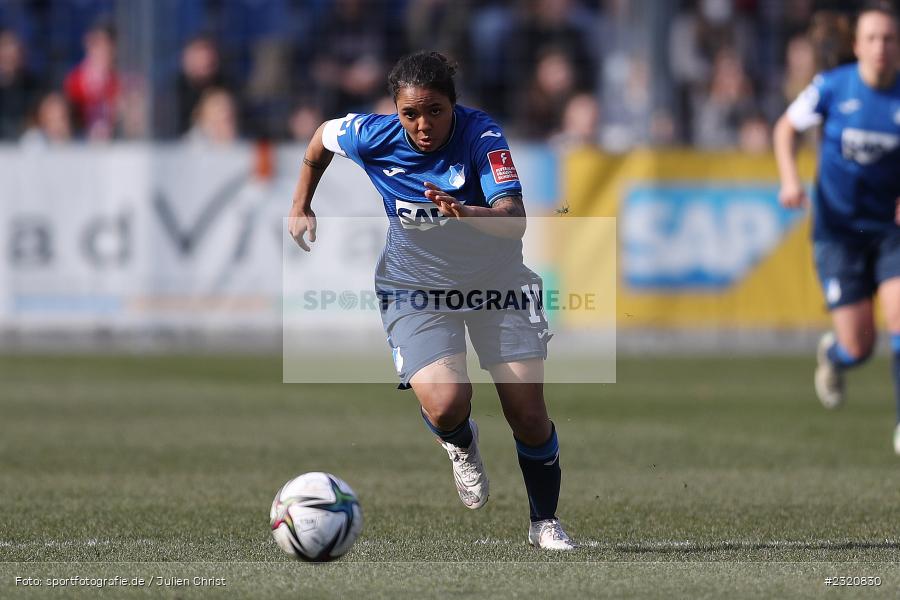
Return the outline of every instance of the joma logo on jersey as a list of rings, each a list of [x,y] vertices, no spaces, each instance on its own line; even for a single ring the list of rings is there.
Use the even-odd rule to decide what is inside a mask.
[[[861,108],[862,104],[859,99],[854,98],[845,101],[839,104],[839,111],[843,114],[851,114],[857,111]]]
[[[445,225],[450,219],[442,215],[437,207],[430,203],[420,203],[403,201],[398,199],[396,202],[396,214],[403,229],[415,229],[425,231],[436,227]]]

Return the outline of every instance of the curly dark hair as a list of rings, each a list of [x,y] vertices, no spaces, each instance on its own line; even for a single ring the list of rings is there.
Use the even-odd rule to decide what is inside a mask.
[[[450,100],[451,104],[455,104],[457,97],[454,76],[457,71],[457,65],[442,53],[434,51],[421,51],[402,57],[393,67],[388,78],[388,90],[395,102],[401,88],[418,87],[429,89],[443,94]]]

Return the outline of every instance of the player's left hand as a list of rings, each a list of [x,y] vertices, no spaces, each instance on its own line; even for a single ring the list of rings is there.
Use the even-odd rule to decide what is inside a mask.
[[[434,184],[429,182],[425,182],[426,191],[424,193],[425,197],[437,205],[439,210],[444,216],[458,218],[465,216],[465,206],[454,197],[446,193]]]

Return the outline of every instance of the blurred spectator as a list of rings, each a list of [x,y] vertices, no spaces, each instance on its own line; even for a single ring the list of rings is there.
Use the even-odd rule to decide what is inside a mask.
[[[652,132],[650,114],[652,110],[651,80],[650,65],[640,52],[628,54],[618,53],[615,60],[608,64],[608,77],[605,97],[609,98],[608,102],[604,102],[605,112],[605,122],[603,134],[603,145],[614,152],[623,152],[635,146],[650,143]]]
[[[568,150],[586,146],[596,146],[598,141],[600,114],[600,108],[598,100],[594,95],[586,93],[575,94],[567,103],[563,113],[561,131],[549,141],[562,150]]]
[[[192,127],[187,134],[187,139],[192,143],[203,146],[227,146],[236,142],[238,137],[237,111],[233,96],[228,91],[218,88],[210,88],[203,93],[195,109]]]
[[[139,39],[125,39],[141,13],[128,0],[0,0],[0,19],[19,34],[0,34],[0,139],[18,136],[24,121],[23,90],[32,90],[31,106],[43,88],[70,70],[82,41],[86,56],[65,80],[76,134],[93,138],[156,136],[189,131],[201,96],[212,88],[229,91],[231,106],[244,134],[284,139],[308,137],[311,116],[330,118],[352,112],[394,112],[393,101],[383,99],[386,70],[403,50],[425,48],[445,51],[461,64],[459,88],[462,103],[487,110],[512,132],[520,131],[536,140],[555,134],[564,140],[569,104],[575,114],[588,115],[582,93],[591,92],[604,110],[600,138],[604,147],[618,151],[645,144],[689,143],[694,136],[707,147],[735,147],[749,113],[761,109],[771,118],[811,79],[811,73],[853,58],[849,10],[858,6],[857,0],[679,0],[675,2],[606,0],[171,0],[147,3],[147,10],[167,30],[149,33],[152,49]],[[194,37],[183,47],[178,75],[165,82],[131,80],[124,68],[167,65],[169,45],[202,31],[215,32],[219,47],[208,34]],[[747,98],[729,101],[716,65],[723,48],[736,55]],[[130,30],[122,32],[122,65],[116,69],[116,40],[110,28],[88,25],[113,12]],[[2,10],[3,2],[16,4],[15,20]],[[154,110],[156,130],[148,131],[147,110]],[[541,64],[550,48],[557,54]]]
[[[666,73],[658,61],[654,64],[650,58],[656,54],[655,47],[663,51],[660,41],[652,39],[655,29],[653,19],[648,19],[638,4],[624,0],[602,0],[603,11],[599,19],[596,43],[602,60],[602,82],[599,87],[603,114],[602,144],[607,151],[624,152],[636,146],[652,144],[672,144],[674,134],[674,121],[666,103],[671,101],[668,91],[660,91],[669,87]],[[674,14],[674,8],[668,6],[663,14]]]
[[[746,116],[740,125],[738,147],[741,152],[754,155],[768,155],[771,151],[771,127],[767,119],[760,112]]]
[[[37,31],[41,31],[47,37],[42,41],[40,50],[51,62],[48,74],[54,82],[65,77],[73,65],[83,57],[85,34],[100,23],[112,24],[112,18],[117,8],[114,4],[123,5],[116,0],[25,0],[30,10],[41,21],[37,24]]]
[[[417,0],[408,4],[406,14],[406,33],[409,48],[413,51],[423,49],[436,50],[451,56],[462,65],[469,65],[468,45],[466,37],[471,23],[470,0]]]
[[[288,128],[293,141],[308,142],[321,124],[324,118],[320,110],[314,105],[307,103],[302,103],[296,106],[290,117]]]
[[[813,14],[809,29],[809,36],[815,52],[817,71],[824,71],[855,60],[853,49],[853,34],[851,20],[847,13],[832,10],[821,10]]]
[[[352,112],[363,112],[383,91],[385,84],[385,64],[387,60],[387,44],[380,12],[375,5],[378,0],[336,0],[330,5],[331,11],[326,16],[315,41],[316,50],[313,59],[312,77],[326,117],[333,117]]]
[[[148,135],[147,110],[147,86],[144,78],[136,75],[126,74],[122,78],[122,89],[120,95],[120,113],[119,122],[121,135],[126,139],[138,139]]]
[[[798,34],[805,34],[809,26],[811,17],[814,11],[814,6],[817,0],[780,0],[781,12],[780,19],[783,27],[788,38]]]
[[[253,58],[252,69],[249,76],[243,97],[245,124],[248,133],[257,138],[271,138],[283,136],[284,123],[289,120],[291,91],[290,83],[291,77],[291,48],[284,42],[273,37],[257,41],[252,48]]]
[[[21,143],[30,146],[42,146],[67,143],[72,140],[72,126],[69,106],[63,95],[58,92],[51,92],[42,97],[38,103],[36,108],[31,116],[29,126],[21,138]]]
[[[645,143],[654,146],[671,146],[676,144],[677,140],[677,130],[672,113],[667,109],[661,108],[654,111],[649,120],[649,129],[648,136]]]
[[[517,114],[515,129],[522,136],[535,139],[545,138],[557,132],[562,124],[562,116],[568,102],[577,91],[575,68],[566,52],[559,47],[549,47],[544,49],[538,59],[533,76],[522,98],[522,104]]]
[[[586,21],[586,14],[575,0],[524,0],[524,17],[518,30],[509,41],[516,45],[513,68],[527,68],[538,63],[541,54],[550,46],[559,50],[573,67],[575,78],[573,85],[580,90],[591,90],[595,82],[596,63],[586,40],[586,30],[592,30],[592,23]]]
[[[470,81],[478,97],[478,105],[501,121],[509,118],[510,114],[507,98],[508,89],[516,84],[518,72],[525,69],[513,69],[516,50],[510,42],[514,38],[516,22],[514,11],[510,7],[512,0],[486,0],[475,4],[469,26],[468,44],[471,48],[470,55],[473,59],[462,74]]]
[[[16,139],[22,132],[25,127],[28,114],[37,98],[40,86],[38,80],[25,68],[24,51],[21,41],[15,33],[9,30],[1,30],[0,35],[0,140]]]
[[[247,77],[252,69],[253,54],[258,43],[264,40],[305,40],[308,29],[318,25],[317,21],[308,14],[309,5],[313,3],[308,0],[206,0],[217,16],[219,39],[225,42],[221,48],[229,66],[229,73],[238,75],[243,79]]]
[[[672,77],[675,96],[676,120],[683,125],[682,137],[688,138],[688,133],[698,128],[692,121],[695,115],[693,110],[697,95],[703,93],[712,74],[715,57],[724,48],[733,49],[742,60],[756,53],[753,47],[755,37],[751,24],[747,19],[735,12],[733,0],[689,0],[672,24],[669,42],[669,66]]]
[[[791,38],[787,46],[783,90],[784,102],[791,103],[806,87],[811,82],[817,71],[815,51],[812,43],[806,34],[799,34]]]
[[[690,87],[698,85],[707,79],[710,69],[710,59],[707,47],[709,43],[706,39],[707,31],[703,28],[701,17],[689,8],[677,16],[671,28],[669,40],[669,52],[670,70],[677,84],[684,87]]]
[[[716,55],[709,87],[706,93],[696,95],[694,99],[694,123],[693,144],[703,149],[723,149],[737,146],[739,126],[743,119],[755,109],[753,98],[753,89],[740,58],[733,49],[724,48]]]
[[[397,107],[393,98],[389,95],[385,95],[378,99],[375,103],[371,111],[376,114],[384,114],[391,115],[397,113]]]
[[[694,86],[702,85],[712,68],[712,63],[717,52],[725,47],[733,48],[740,56],[745,57],[752,53],[753,33],[749,23],[735,12],[733,0],[696,0],[685,3],[685,9],[680,12],[673,22],[670,38],[669,51],[670,68],[677,83]]]
[[[234,87],[221,70],[219,50],[211,37],[202,34],[190,40],[182,50],[180,69],[176,83],[176,92],[178,99],[178,132],[184,134],[190,127],[194,111],[203,93],[210,88],[216,88],[233,91]]]
[[[107,140],[113,137],[118,118],[117,104],[120,96],[120,78],[115,69],[116,51],[115,33],[110,25],[95,25],[84,36],[85,56],[81,63],[68,74],[64,83],[65,93],[74,110],[78,126],[82,129],[89,140]]]

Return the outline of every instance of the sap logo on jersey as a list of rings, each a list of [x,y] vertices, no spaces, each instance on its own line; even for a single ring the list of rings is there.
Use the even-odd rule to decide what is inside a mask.
[[[876,162],[886,154],[896,149],[900,143],[900,136],[893,134],[850,128],[843,129],[841,140],[842,144],[842,154],[845,159],[854,161],[862,165],[867,165]]]
[[[404,229],[415,229],[425,231],[436,227],[445,225],[450,219],[442,215],[436,205],[429,202],[422,203],[405,201],[396,199],[396,213],[400,223]]]
[[[623,274],[625,281],[635,289],[700,290],[723,289],[742,279],[760,260],[774,249],[801,213],[784,209],[778,204],[776,187],[749,186],[745,187],[708,185],[686,186],[664,185],[632,189],[625,199],[620,220]]]

